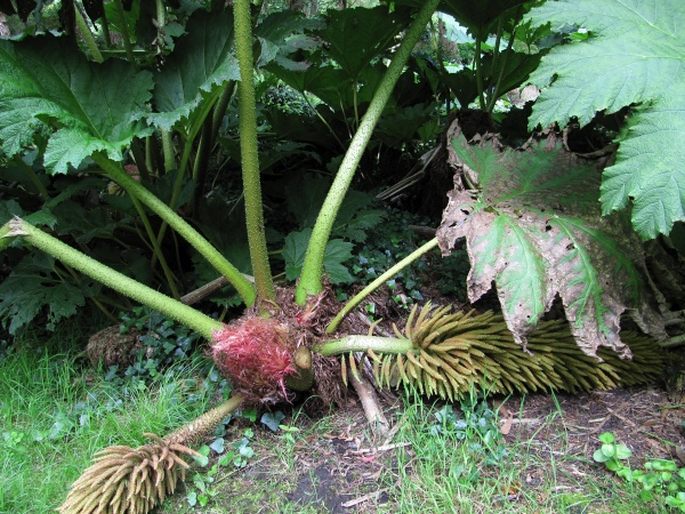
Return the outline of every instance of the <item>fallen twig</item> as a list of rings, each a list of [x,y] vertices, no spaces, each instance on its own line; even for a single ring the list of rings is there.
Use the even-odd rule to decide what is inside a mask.
[[[341,504],[342,508],[349,508],[353,507],[370,500],[374,499],[379,496],[386,491],[386,489],[383,489],[370,493],[349,501]]]

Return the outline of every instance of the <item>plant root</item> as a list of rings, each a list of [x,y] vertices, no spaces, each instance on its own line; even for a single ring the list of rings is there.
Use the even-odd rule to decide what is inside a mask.
[[[183,457],[200,455],[189,447],[207,434],[224,418],[241,405],[243,398],[237,395],[163,438],[153,434],[144,434],[151,442],[135,449],[125,446],[111,446],[96,453],[92,464],[72,486],[64,503],[57,509],[60,514],[145,514],[163,502],[166,497],[174,493],[179,483],[185,480],[186,472],[190,465]]]
[[[374,435],[384,437],[389,433],[390,425],[379,404],[378,398],[375,390],[371,383],[358,371],[355,372],[351,368],[348,372],[348,379],[358,396],[370,427]],[[354,359],[354,355],[349,358]]]

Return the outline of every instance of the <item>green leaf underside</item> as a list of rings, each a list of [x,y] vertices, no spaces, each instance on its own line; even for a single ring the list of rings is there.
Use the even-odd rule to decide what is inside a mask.
[[[685,3],[680,0],[645,1],[641,0],[575,0],[549,2],[532,10],[529,16],[535,25],[550,23],[553,30],[569,23],[587,28],[594,35],[584,42],[557,47],[542,59],[541,66],[531,76],[531,82],[544,88],[533,109],[530,125],[558,123],[564,124],[574,115],[584,126],[599,111],[615,112],[625,106],[639,104],[639,111],[631,117],[628,128],[621,137],[616,163],[605,170],[601,190],[602,209],[605,214],[625,207],[632,198],[632,223],[637,232],[646,239],[669,233],[675,221],[685,220],[685,151],[681,142],[685,121],[685,41],[682,36],[682,28],[685,24]]]
[[[469,300],[476,301],[495,284],[505,319],[516,340],[523,343],[559,294],[576,341],[587,354],[594,355],[600,346],[607,346],[621,353],[629,353],[619,338],[620,315],[628,307],[636,307],[640,302],[641,288],[639,275],[630,257],[639,255],[639,243],[627,235],[619,220],[601,218],[597,201],[599,172],[567,152],[552,138],[534,143],[525,151],[503,150],[496,139],[487,140],[479,146],[469,145],[460,133],[452,140],[451,159],[457,166],[457,173],[462,173],[477,186],[477,192],[454,188],[438,234],[442,249],[451,249],[458,238],[465,237],[472,266],[468,279]]]
[[[233,22],[230,12],[212,13],[197,11],[188,23],[187,34],[177,41],[174,52],[167,60],[162,70],[155,75],[154,100],[156,111],[148,117],[151,122],[162,129],[169,130],[180,120],[189,117],[208,95],[226,82],[239,80],[239,73],[237,61],[230,51],[233,41]]]
[[[122,61],[111,60],[103,64],[89,63],[78,50],[50,37],[40,37],[21,42],[0,41],[0,148],[11,157],[33,142],[34,136],[39,129],[56,128],[49,138],[44,159],[46,167],[51,173],[66,173],[70,165],[76,167],[95,151],[103,151],[114,160],[122,160],[122,151],[134,137],[146,135],[149,131],[140,119],[144,115],[152,86],[151,74],[144,71],[137,71]]]

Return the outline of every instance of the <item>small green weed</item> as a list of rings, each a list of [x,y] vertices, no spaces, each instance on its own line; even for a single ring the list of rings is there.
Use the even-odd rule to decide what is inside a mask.
[[[428,406],[418,397],[410,398],[405,405],[405,411],[397,437],[398,442],[407,443],[413,451],[401,450],[397,453],[398,475],[392,496],[399,512],[470,512],[475,509],[474,504],[481,495],[500,496],[499,482],[506,482],[508,471],[504,471],[503,476],[493,480],[492,476],[496,470],[506,470],[508,453],[498,426],[497,414],[482,397],[474,395],[462,403],[460,411],[448,404],[442,407]]]
[[[203,445],[198,451],[202,456],[194,458],[199,467],[206,469],[195,471],[187,485],[186,501],[190,507],[199,506],[204,508],[219,492],[213,485],[221,468],[230,467],[237,469],[244,468],[255,455],[255,451],[251,446],[251,442],[254,437],[254,432],[251,428],[247,428],[243,432],[241,437],[229,445],[223,437],[216,437],[213,442],[208,445]],[[209,463],[212,456],[219,457],[210,468]]]
[[[635,483],[641,486],[640,498],[646,502],[661,500],[667,505],[685,513],[685,467],[680,467],[671,459],[652,459],[645,462],[644,469],[632,469],[629,465],[628,460],[633,453],[625,444],[617,442],[613,433],[605,432],[600,435],[598,439],[603,444],[594,452],[593,458],[597,463],[602,463],[611,471],[629,483]]]

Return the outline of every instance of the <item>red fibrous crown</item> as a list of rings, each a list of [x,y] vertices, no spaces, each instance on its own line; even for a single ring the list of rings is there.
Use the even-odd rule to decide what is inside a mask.
[[[285,388],[285,379],[296,371],[293,362],[291,345],[289,341],[287,328],[273,320],[256,317],[250,317],[226,326],[214,334],[211,352],[218,369],[231,380],[234,388],[254,400],[269,403],[288,398]]]

